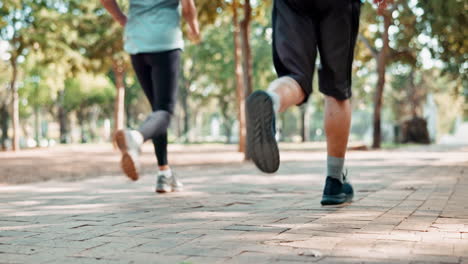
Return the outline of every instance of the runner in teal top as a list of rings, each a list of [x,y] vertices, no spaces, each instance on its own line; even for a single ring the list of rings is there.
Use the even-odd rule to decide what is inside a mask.
[[[119,24],[125,27],[125,49],[130,55],[133,68],[141,86],[150,103],[152,110],[148,117],[138,130],[125,129],[114,132],[114,141],[122,153],[121,166],[126,175],[131,179],[136,181],[139,177],[140,167],[139,157],[141,150],[141,146],[145,141],[152,140],[154,145],[159,169],[156,182],[155,192],[164,193],[182,190],[182,184],[172,173],[168,163],[167,154],[168,137],[167,132],[169,124],[174,112],[177,100],[178,76],[180,72],[180,56],[183,45],[183,38],[180,26],[181,14],[187,22],[189,38],[195,43],[199,42],[199,28],[194,0],[130,0],[130,6],[128,17],[121,10],[115,0],[100,0],[104,6]]]
[[[180,28],[180,19],[179,0],[131,0],[127,23],[125,27],[125,49],[128,53],[132,54],[154,52],[164,51],[183,48],[183,41],[182,32]]]

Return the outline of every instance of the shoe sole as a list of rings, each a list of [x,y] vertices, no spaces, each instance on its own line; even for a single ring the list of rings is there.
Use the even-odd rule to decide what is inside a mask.
[[[121,152],[122,154],[121,163],[121,167],[124,172],[127,176],[129,178],[134,181],[136,181],[139,179],[139,175],[136,168],[135,163],[131,156],[130,156],[127,151],[127,147],[124,130],[120,130],[115,133],[114,137],[114,141],[117,146]]]
[[[323,195],[321,202],[321,205],[325,205],[323,206],[330,205],[338,205],[350,202],[352,201],[354,195],[352,194],[348,195]]]
[[[172,189],[168,191],[166,190],[160,189],[156,189],[156,192],[159,193],[166,193],[175,192],[179,192],[183,191],[183,188],[170,188]]]
[[[248,97],[246,105],[247,111],[247,150],[255,165],[262,171],[266,173],[273,173],[277,171],[279,167],[280,161],[278,146],[274,134],[272,126],[273,120],[275,116],[273,109],[273,102],[267,93],[262,91],[256,91]]]

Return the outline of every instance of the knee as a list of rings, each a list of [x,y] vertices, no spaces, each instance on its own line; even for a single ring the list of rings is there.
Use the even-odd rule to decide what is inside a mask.
[[[305,101],[306,95],[304,91],[298,81],[291,77],[287,76],[282,77],[277,79],[271,83],[268,89],[269,91],[277,93],[281,98],[283,100],[285,100],[287,105],[292,104],[299,104]]]
[[[173,114],[168,111],[164,110],[156,110],[150,114],[148,118],[158,124],[159,124],[160,128],[165,128],[166,130],[169,126],[172,115]]]

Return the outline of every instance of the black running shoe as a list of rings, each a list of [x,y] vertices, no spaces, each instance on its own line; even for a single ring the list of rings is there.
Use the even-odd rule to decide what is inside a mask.
[[[256,91],[249,96],[246,103],[247,113],[247,150],[249,155],[257,167],[262,171],[268,173],[273,173],[277,171],[279,167],[280,161],[278,146],[275,137],[276,130],[275,121],[275,116],[272,99],[270,97],[265,91]]]
[[[352,201],[354,194],[353,188],[351,184],[346,181],[346,175],[343,175],[344,183],[342,183],[337,179],[327,176],[325,186],[321,203],[323,205],[336,205]]]

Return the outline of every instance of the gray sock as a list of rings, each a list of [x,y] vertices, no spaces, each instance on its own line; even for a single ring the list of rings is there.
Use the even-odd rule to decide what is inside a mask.
[[[280,100],[281,100],[280,96],[276,93],[272,91],[266,91],[266,92],[270,97],[271,98],[273,103],[273,108],[276,115],[277,113],[278,115],[281,104]]]
[[[345,159],[331,156],[327,156],[327,176],[337,179],[341,182],[343,183],[343,171],[344,163]]]
[[[152,138],[159,136],[165,133],[166,133],[170,123],[171,115],[169,112],[163,110],[159,110],[150,114],[141,126],[139,130],[143,136],[145,141]]]

